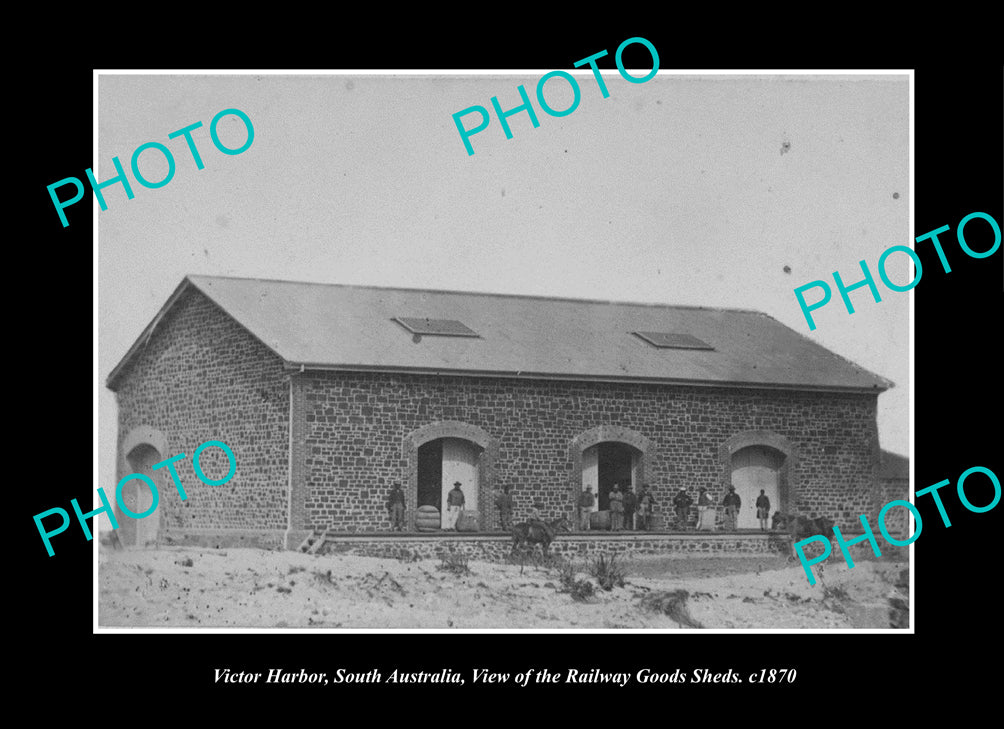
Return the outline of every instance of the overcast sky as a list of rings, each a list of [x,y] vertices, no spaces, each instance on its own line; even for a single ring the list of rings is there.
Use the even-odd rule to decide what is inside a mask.
[[[876,277],[879,254],[892,244],[909,245],[909,76],[674,76],[663,73],[640,85],[605,71],[609,98],[603,98],[591,73],[574,74],[581,88],[580,106],[562,119],[543,114],[534,92],[542,71],[517,75],[99,75],[99,145],[94,164],[98,181],[115,176],[111,156],[119,156],[136,196],[130,201],[119,184],[104,189],[108,210],[96,213],[99,233],[99,481],[107,489],[115,484],[116,417],[114,395],[103,386],[107,376],[187,273],[754,309],[761,311],[897,385],[878,398],[881,447],[907,455],[909,439],[909,295],[880,287],[881,304],[864,288],[850,294],[857,313],[848,316],[838,295],[814,316],[818,328],[810,333],[792,289],[839,270],[846,284],[861,280],[858,261],[865,258]],[[507,140],[495,115],[486,130],[470,137],[475,154],[468,156],[451,114],[498,97],[503,110],[519,105],[519,83],[524,84],[539,118],[535,129],[524,112],[509,118],[514,138]],[[254,144],[240,155],[222,155],[209,139],[210,119],[227,107],[243,110],[254,125]],[[176,173],[165,187],[150,190],[136,183],[129,167],[133,150],[153,140],[173,151]],[[153,149],[140,156],[140,171],[148,180],[161,180],[168,171],[163,156]],[[236,116],[226,116],[218,126],[222,143],[238,148],[247,135]],[[546,100],[559,111],[573,101],[569,85],[558,77],[546,84]],[[204,126],[191,133],[206,168],[199,171],[184,141],[167,135],[199,120]],[[911,280],[905,254],[888,260],[894,283]]]

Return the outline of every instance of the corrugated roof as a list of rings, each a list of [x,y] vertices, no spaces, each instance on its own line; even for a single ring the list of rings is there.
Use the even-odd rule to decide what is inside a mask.
[[[334,285],[193,275],[186,279],[109,378],[109,387],[159,320],[190,282],[291,366],[305,368],[384,370],[573,379],[630,380],[805,389],[883,391],[893,383],[853,364],[763,313],[751,311],[456,292]],[[401,317],[459,320],[476,332],[478,337],[413,336],[393,319]],[[639,331],[672,332],[692,335],[709,344],[714,350],[656,348],[631,333]]]

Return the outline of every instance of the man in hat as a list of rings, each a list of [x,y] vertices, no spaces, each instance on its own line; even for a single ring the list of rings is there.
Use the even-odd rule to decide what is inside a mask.
[[[698,522],[696,528],[698,531],[703,530],[710,530],[714,528],[713,503],[704,486],[699,489],[698,504]]]
[[[631,531],[635,529],[635,513],[637,505],[637,497],[630,484],[626,484],[623,493],[624,519],[624,529]]]
[[[404,524],[405,502],[405,498],[400,482],[395,482],[387,500],[387,507],[390,514],[392,526],[392,530],[403,531]]]
[[[640,529],[647,531],[651,530],[655,501],[649,489],[649,484],[644,483],[638,496],[638,508],[637,512],[638,516]]]
[[[687,492],[685,487],[680,487],[678,494],[674,497],[673,502],[676,512],[678,528],[682,530],[686,528],[689,515],[689,510],[693,502],[691,498]]]
[[[624,511],[623,498],[623,493],[621,492],[619,483],[615,482],[609,496],[609,506],[611,521],[611,531],[620,531],[623,527],[623,515]]]
[[[455,482],[452,490],[448,492],[447,499],[447,505],[446,524],[444,528],[448,530],[456,530],[456,524],[465,504],[465,497],[461,487],[461,482]]]
[[[760,494],[756,500],[755,505],[757,513],[757,517],[760,523],[761,531],[767,531],[767,523],[771,507],[769,498],[765,494],[765,490],[761,489]]]
[[[590,528],[590,514],[592,513],[595,502],[595,495],[593,494],[591,485],[587,485],[585,491],[580,494],[579,501],[580,529],[587,532]]]
[[[736,531],[736,521],[739,510],[741,506],[741,500],[739,496],[735,491],[734,486],[729,486],[728,491],[723,500],[722,504],[725,510],[725,528],[729,531]]]
[[[505,486],[502,490],[497,493],[496,504],[499,516],[502,531],[510,531],[512,526],[512,513],[514,505],[514,500],[510,492],[509,486]]]

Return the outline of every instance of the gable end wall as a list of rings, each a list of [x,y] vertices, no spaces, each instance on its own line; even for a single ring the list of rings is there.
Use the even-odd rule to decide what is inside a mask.
[[[179,543],[280,545],[287,526],[289,414],[289,383],[281,359],[194,287],[188,287],[158,326],[118,381],[118,479],[131,472],[123,447],[130,435],[152,429],[164,435],[166,451],[162,459],[184,452],[187,457],[175,463],[188,498],[183,502],[167,476],[158,507],[161,543]],[[195,449],[207,440],[221,440],[233,450],[237,466],[235,476],[223,486],[208,486],[197,479],[191,462]],[[217,448],[206,448],[199,461],[208,479],[224,478],[228,469],[227,457]]]

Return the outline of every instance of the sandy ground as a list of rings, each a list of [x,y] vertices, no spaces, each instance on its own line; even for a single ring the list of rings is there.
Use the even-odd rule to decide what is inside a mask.
[[[908,590],[902,582],[903,561],[859,561],[851,571],[839,560],[826,563],[821,581],[810,587],[801,567],[782,558],[651,558],[628,561],[625,584],[578,602],[562,589],[558,569],[526,566],[521,576],[519,566],[471,562],[468,575],[443,570],[438,559],[412,562],[346,555],[320,556],[285,551],[174,548],[142,551],[116,551],[102,544],[99,562],[99,625],[103,627],[256,628],[650,628],[673,629],[687,626],[687,616],[703,629],[873,628],[907,627],[904,614],[889,607],[906,605]],[[670,611],[681,623],[660,609],[668,602],[680,603],[680,590],[684,590],[683,613]],[[596,583],[583,564],[575,564],[577,578]]]

